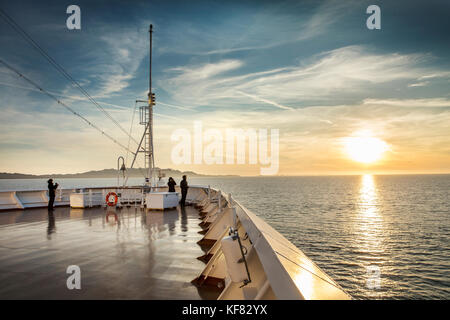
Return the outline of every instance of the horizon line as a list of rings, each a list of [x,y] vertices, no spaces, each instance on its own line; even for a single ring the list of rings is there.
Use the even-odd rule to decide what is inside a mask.
[[[450,171],[448,172],[422,172],[424,171],[415,172],[364,172],[320,173],[289,174],[263,175],[247,175],[228,173],[230,174],[219,174],[201,173],[190,170],[185,171],[177,169],[167,168],[160,170],[169,170],[178,171],[182,174],[189,172],[193,173],[194,175],[201,176],[232,177],[259,177],[263,178],[280,177],[303,177],[326,176],[354,176],[373,175],[377,176],[390,175],[450,175]],[[118,171],[114,168],[104,168],[106,169],[94,170],[90,170],[82,172],[72,173],[64,173],[42,174],[25,173],[15,172],[0,172],[0,174],[17,175],[27,175],[34,176],[37,178],[42,178],[39,176],[46,176],[77,175],[81,175],[94,172],[100,172],[106,170],[113,170]],[[127,168],[130,169],[139,170],[145,168]],[[5,180],[10,178],[6,178],[0,177],[0,179]],[[94,177],[97,178],[104,178],[102,177]],[[94,179],[92,178],[84,178],[87,179]]]

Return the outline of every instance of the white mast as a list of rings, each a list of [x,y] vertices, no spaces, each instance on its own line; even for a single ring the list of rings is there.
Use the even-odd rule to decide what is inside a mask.
[[[152,92],[152,75],[151,71],[152,67],[152,24],[150,24],[149,33],[150,40],[149,45],[150,45],[149,56],[149,82],[148,105],[148,118],[147,133],[146,144],[145,148],[147,153],[146,157],[147,171],[148,169],[147,176],[149,180],[150,185],[153,185],[154,156],[153,151],[153,106],[155,102],[154,95]]]
[[[136,102],[143,102],[147,103],[147,106],[140,106],[140,124],[145,126],[145,130],[141,139],[139,145],[135,154],[130,168],[133,168],[138,153],[143,152],[145,157],[146,181],[147,185],[152,186],[153,184],[153,173],[155,166],[154,160],[153,137],[153,107],[155,104],[155,95],[152,91],[151,71],[152,67],[152,26],[150,23],[149,34],[150,45],[149,58],[149,85],[148,100],[136,100]],[[143,143],[144,143],[144,147],[141,147]]]

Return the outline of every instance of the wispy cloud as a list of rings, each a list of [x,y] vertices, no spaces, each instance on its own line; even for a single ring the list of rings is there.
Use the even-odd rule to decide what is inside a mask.
[[[290,12],[284,12],[277,10],[278,5],[268,5],[253,11],[251,17],[247,17],[245,21],[236,19],[234,29],[223,30],[220,23],[207,29],[197,28],[184,22],[183,28],[177,24],[172,25],[173,30],[168,32],[169,36],[174,39],[170,46],[166,46],[158,49],[160,53],[172,53],[201,56],[234,54],[247,51],[261,51],[293,43],[312,39],[325,34],[337,23],[343,19],[350,8],[354,8],[355,1],[330,1],[317,2],[317,6],[306,14],[294,17]],[[179,37],[179,29],[184,29],[185,37]],[[273,37],[273,34],[282,34],[282,37]]]
[[[148,54],[148,39],[142,35],[146,35],[147,23],[137,21],[138,27],[118,27],[114,25],[100,24],[96,26],[97,33],[86,37],[85,42],[91,44],[94,49],[82,54],[90,63],[83,66],[83,71],[89,78],[83,79],[97,84],[94,92],[87,90],[97,97],[110,97],[111,95],[119,93],[128,87],[131,80],[135,79],[138,68],[142,61]]]
[[[195,108],[193,107],[183,106],[171,104],[160,102],[158,102],[158,105],[161,105],[169,107],[178,109],[182,110],[191,111]]]
[[[450,77],[450,72],[448,71],[440,71],[425,75],[424,75],[418,78],[417,80],[424,80],[436,78],[441,78]]]
[[[228,71],[233,70],[242,66],[244,62],[237,60],[223,60],[217,63],[209,63],[198,66],[190,67],[182,67],[172,68],[168,70],[180,74],[174,81],[182,82],[183,81],[195,81],[207,79]]]
[[[293,108],[286,106],[280,104],[270,100],[259,97],[255,95],[248,94],[238,90],[237,92],[243,95],[251,98],[256,101],[263,102],[267,104],[272,105],[278,108],[288,110],[293,110]]]
[[[362,104],[369,105],[383,105],[399,107],[450,107],[450,99],[442,98],[430,98],[426,99],[365,99]]]
[[[429,81],[425,81],[421,82],[418,82],[409,84],[408,87],[423,87],[428,85],[429,83]]]
[[[171,77],[169,71],[168,78],[161,81],[161,86],[170,92],[175,101],[182,101],[194,105],[213,105],[221,106],[239,103],[246,104],[245,100],[236,96],[236,92],[260,102],[273,105],[281,109],[286,109],[303,106],[307,100],[333,101],[337,95],[373,92],[380,85],[396,81],[407,81],[417,78],[428,70],[420,66],[422,61],[426,61],[427,56],[418,54],[401,55],[396,53],[386,54],[380,54],[374,53],[361,46],[349,46],[321,53],[310,59],[309,64],[299,64],[287,67],[255,72],[245,73],[246,65],[243,61],[231,60],[225,60],[214,63],[187,66],[168,70],[177,73]],[[231,75],[228,71],[235,71]]]
[[[324,34],[332,26],[339,21],[344,18],[345,15],[349,8],[354,7],[355,3],[352,1],[324,1],[317,9],[315,13],[309,18],[305,24],[301,29],[300,35],[295,40],[306,40]]]
[[[86,96],[69,95],[61,93],[48,90],[45,90],[49,93],[55,96],[60,97],[65,99],[63,100],[80,101],[89,101],[89,100]],[[0,81],[0,85],[6,86],[14,88],[43,93],[43,92],[36,88],[29,87],[20,85],[13,83],[9,83]],[[98,103],[104,106],[111,106],[115,108],[109,110],[109,111],[113,111],[118,109],[120,110],[129,111],[130,107],[123,106],[115,104],[105,102],[98,100],[95,101]]]

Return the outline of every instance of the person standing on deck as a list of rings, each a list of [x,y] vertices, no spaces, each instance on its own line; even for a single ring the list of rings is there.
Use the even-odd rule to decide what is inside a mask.
[[[169,177],[168,183],[169,189],[168,191],[171,192],[175,192],[175,187],[176,183],[172,177]]]
[[[185,206],[186,194],[187,196],[188,188],[188,184],[186,179],[186,175],[183,175],[183,179],[180,184],[181,191],[182,195],[182,197],[180,201],[180,204],[181,206]]]
[[[48,206],[48,210],[53,210],[53,206],[55,197],[55,190],[57,189],[58,185],[58,183],[54,184],[52,179],[49,179],[48,182],[48,189],[49,199]]]

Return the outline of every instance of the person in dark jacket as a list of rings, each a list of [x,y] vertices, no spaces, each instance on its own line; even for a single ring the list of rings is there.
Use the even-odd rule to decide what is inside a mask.
[[[186,206],[185,205],[186,196],[188,191],[188,184],[186,179],[186,175],[183,175],[183,179],[180,183],[181,193],[182,193],[182,197],[180,201],[180,205],[182,206]]]
[[[52,179],[49,179],[48,182],[48,189],[49,199],[48,206],[48,210],[53,210],[53,206],[55,197],[55,190],[57,189],[58,185],[58,183],[54,184]]]
[[[172,177],[169,177],[168,183],[169,189],[168,191],[171,192],[175,192],[175,187],[176,183]]]

